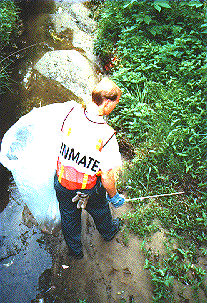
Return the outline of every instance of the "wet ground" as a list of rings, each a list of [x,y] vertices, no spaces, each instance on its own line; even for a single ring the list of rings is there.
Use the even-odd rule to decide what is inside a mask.
[[[124,244],[122,233],[120,233],[110,242],[105,242],[100,236],[94,225],[93,221],[87,213],[83,211],[82,218],[82,239],[84,250],[84,258],[80,260],[71,260],[67,255],[67,248],[63,240],[61,232],[57,233],[56,237],[49,235],[45,236],[45,242],[53,257],[53,264],[50,270],[50,277],[47,292],[42,290],[42,295],[46,302],[78,302],[80,300],[91,303],[134,302],[140,303],[143,302],[152,302],[151,281],[148,272],[143,269],[144,263],[144,257],[141,248],[141,242],[136,237],[131,235],[127,245]],[[127,205],[118,210],[112,210],[114,216],[119,216],[127,210]],[[44,274],[48,275],[48,271]]]
[[[48,284],[40,279],[41,275],[46,271],[50,269],[52,265],[52,257],[46,248],[43,234],[30,218],[28,212],[24,212],[25,206],[12,179],[11,173],[0,164],[0,175],[1,183],[0,202],[1,208],[0,219],[1,225],[0,244],[1,248],[0,253],[0,303],[27,303],[35,299],[39,291],[39,284],[44,285]],[[0,135],[1,139],[10,126],[16,122],[21,116],[30,111],[33,107],[37,107],[56,102],[63,102],[75,97],[71,93],[56,83],[49,81],[38,73],[34,73],[32,68],[34,64],[45,52],[59,48],[50,34],[52,30],[52,24],[50,20],[50,13],[52,13],[54,8],[53,1],[37,1],[39,4],[32,7],[24,6],[24,21],[23,34],[17,42],[18,48],[12,58],[14,62],[11,67],[10,81],[11,83],[10,89],[5,92],[1,97],[1,103],[0,107],[2,124],[1,125]]]
[[[12,181],[9,187],[9,203],[0,215],[1,227],[1,233],[0,244],[1,248],[0,257],[0,302],[10,303],[14,302],[19,303],[26,303],[31,302],[32,298],[36,297],[39,280],[39,277],[43,271],[52,266],[52,259],[50,255],[46,250],[42,240],[43,236],[39,229],[33,224],[26,226],[22,217],[24,207],[15,185]]]

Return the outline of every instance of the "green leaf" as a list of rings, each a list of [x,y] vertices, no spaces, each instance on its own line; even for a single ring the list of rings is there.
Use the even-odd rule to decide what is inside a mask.
[[[150,16],[146,15],[144,18],[145,23],[147,23],[149,25],[152,19]]]
[[[185,153],[177,153],[179,156],[186,157],[189,155]]]
[[[150,268],[150,264],[148,259],[145,259],[145,262],[144,269],[149,269]]]
[[[154,3],[154,8],[160,12],[161,10],[161,6],[156,3]]]
[[[157,32],[152,28],[148,31],[154,36],[156,36]]]
[[[171,6],[166,2],[158,1],[158,3],[157,4],[162,7],[167,8],[171,8]]]
[[[131,2],[123,6],[124,9],[128,7],[134,6],[133,5],[133,3],[137,0],[131,0]]]
[[[197,8],[203,6],[203,4],[198,2],[199,1],[193,1],[187,4],[190,6],[195,7]]]
[[[203,218],[196,218],[196,221],[199,222],[203,222]]]

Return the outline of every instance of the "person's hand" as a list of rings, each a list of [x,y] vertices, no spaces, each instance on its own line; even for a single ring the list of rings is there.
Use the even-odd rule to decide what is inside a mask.
[[[112,203],[112,205],[116,208],[120,207],[124,204],[125,200],[125,198],[117,192],[115,196],[111,198],[110,197],[107,192],[107,198],[108,202]]]

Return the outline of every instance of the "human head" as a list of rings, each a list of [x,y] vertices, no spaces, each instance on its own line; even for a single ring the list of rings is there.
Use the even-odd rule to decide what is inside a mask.
[[[104,77],[94,88],[92,92],[92,101],[99,106],[103,103],[105,99],[108,99],[112,101],[116,101],[118,97],[119,98],[120,98],[122,93],[120,88],[111,80],[108,77]]]

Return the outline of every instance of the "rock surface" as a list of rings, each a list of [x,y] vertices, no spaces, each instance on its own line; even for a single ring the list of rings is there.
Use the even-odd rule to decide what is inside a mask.
[[[94,20],[89,17],[90,12],[83,4],[72,1],[66,1],[61,3],[56,2],[56,6],[57,8],[56,13],[52,14],[51,19],[54,26],[55,32],[59,34],[64,31],[69,29],[72,30],[73,35],[72,40],[73,47],[78,48],[84,51],[85,56],[91,61],[95,63],[97,60],[93,52],[93,43],[95,34],[96,24]]]
[[[93,52],[93,44],[96,26],[95,21],[89,17],[89,11],[81,2],[65,1],[60,2],[56,1],[56,12],[50,16],[56,34],[64,35],[64,33],[70,31],[72,45],[74,49],[68,50],[59,50],[48,52],[36,63],[34,67],[39,73],[48,78],[56,81],[69,90],[78,98],[82,101],[82,100],[87,103],[91,100],[91,91],[99,79],[95,70],[95,66],[97,66],[97,60]],[[62,40],[59,37],[57,39]]]
[[[77,97],[88,103],[91,99],[91,93],[93,88],[97,82],[97,78],[94,71],[93,67],[87,59],[76,50],[60,50],[48,52],[37,62],[34,68],[43,75],[60,83],[66,88],[73,92]]]

